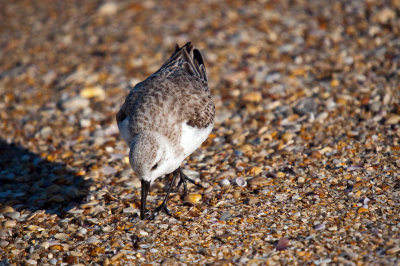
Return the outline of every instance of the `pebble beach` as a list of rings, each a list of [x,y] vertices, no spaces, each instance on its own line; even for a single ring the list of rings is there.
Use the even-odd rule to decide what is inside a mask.
[[[20,0],[1,3],[0,13],[0,265],[400,265],[400,0],[313,1],[309,0],[231,1],[97,1],[35,1]],[[188,183],[189,194],[182,198],[182,190],[172,193],[168,204],[172,217],[162,213],[153,220],[140,220],[140,181],[130,168],[128,157],[128,147],[119,135],[115,116],[132,86],[146,78],[160,67],[173,51],[176,43],[182,45],[189,41],[202,51],[216,108],[215,127],[206,142],[183,163],[182,169],[191,178],[202,184],[203,189]],[[152,210],[163,201],[168,176],[152,185],[147,201]]]

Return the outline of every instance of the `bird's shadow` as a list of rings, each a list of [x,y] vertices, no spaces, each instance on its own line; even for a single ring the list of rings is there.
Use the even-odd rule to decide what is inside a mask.
[[[69,210],[78,204],[82,203],[86,196],[91,182],[90,180],[86,180],[75,170],[63,163],[50,161],[42,157],[15,143],[8,143],[0,138],[0,206],[10,206],[19,211],[26,209],[32,211],[43,210],[48,213],[55,214],[62,216]]]

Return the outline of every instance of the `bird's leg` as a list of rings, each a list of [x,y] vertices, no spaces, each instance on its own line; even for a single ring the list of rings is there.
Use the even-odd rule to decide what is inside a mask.
[[[172,216],[170,213],[168,208],[167,205],[168,198],[171,191],[173,185],[176,179],[176,176],[180,173],[176,170],[172,173],[173,177],[172,180],[168,188],[167,193],[161,205],[158,207],[156,209],[150,217],[149,219],[152,220],[158,215],[161,210],[164,210],[168,215]]]
[[[141,180],[141,214],[140,216],[142,220],[145,219],[145,215],[147,211],[146,209],[146,205],[147,197],[150,187],[150,183],[149,181]]]
[[[203,188],[203,186],[192,179],[185,175],[180,167],[175,171],[179,171],[180,179],[176,189],[177,192],[182,184],[183,184],[184,189],[183,198],[186,196],[187,192],[187,181],[188,181],[197,186],[201,188]]]

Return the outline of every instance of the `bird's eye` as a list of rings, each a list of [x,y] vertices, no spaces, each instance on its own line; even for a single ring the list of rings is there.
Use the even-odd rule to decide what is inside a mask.
[[[159,164],[160,163],[156,163],[156,164],[152,166],[151,171],[154,171],[156,168],[157,170],[157,168]]]

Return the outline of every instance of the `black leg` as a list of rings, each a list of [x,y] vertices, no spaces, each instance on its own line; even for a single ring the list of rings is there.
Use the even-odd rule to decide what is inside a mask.
[[[167,193],[161,205],[158,207],[156,209],[150,217],[149,219],[152,220],[158,215],[161,210],[164,210],[167,214],[171,216],[171,215],[167,206],[167,203],[169,195],[171,191],[173,185],[176,179],[176,177],[179,173],[178,170],[175,170],[173,173],[173,177],[171,182],[168,188]]]
[[[145,215],[147,210],[146,209],[146,205],[147,197],[150,187],[150,182],[142,180],[141,181],[141,214],[140,216],[142,220],[145,219]]]

